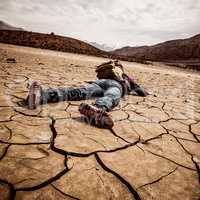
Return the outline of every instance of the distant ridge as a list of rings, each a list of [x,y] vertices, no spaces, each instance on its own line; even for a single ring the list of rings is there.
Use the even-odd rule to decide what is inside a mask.
[[[73,38],[56,35],[53,32],[49,34],[40,33],[17,30],[0,30],[0,41],[1,43],[5,43],[19,45],[38,48],[54,50],[66,52],[76,53],[89,55],[100,56],[105,57],[106,54],[107,53],[87,43]]]
[[[131,47],[125,47],[112,51],[111,53],[117,56],[124,56],[131,57],[136,59],[140,59],[158,61],[180,60],[186,60],[199,59],[200,61],[200,34],[199,34],[187,39],[181,39],[168,41],[151,46]]]
[[[101,50],[109,52],[110,51],[114,50],[114,48],[109,46],[105,44],[100,44],[96,42],[90,42],[88,43],[95,47]]]
[[[129,46],[108,52],[108,46],[104,45],[100,45],[94,42],[87,42],[68,37],[56,35],[53,32],[48,34],[26,31],[21,28],[14,27],[0,20],[0,42],[5,43],[26,46],[38,48],[55,50],[59,51],[75,53],[98,56],[115,59],[119,59],[127,61],[144,63],[150,63],[148,61],[158,61],[172,63],[177,62],[181,63],[185,63],[185,62],[194,64],[198,63],[198,66],[200,66],[200,34],[194,36],[187,39],[181,39],[168,41],[154,45],[150,46],[146,46],[132,47]]]
[[[25,29],[21,28],[15,27],[4,22],[0,20],[0,30],[13,30],[22,31]]]

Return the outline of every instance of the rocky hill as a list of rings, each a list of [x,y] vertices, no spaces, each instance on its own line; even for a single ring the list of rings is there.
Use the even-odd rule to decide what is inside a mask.
[[[0,21],[0,30],[12,30],[23,31],[23,28],[21,28],[15,27],[6,23],[2,21]]]
[[[131,47],[126,47],[119,49],[116,50],[112,52],[115,55],[122,56],[126,56],[133,57],[138,59],[142,59],[158,61],[182,60],[188,60],[199,59],[200,61],[200,34],[193,37],[186,39],[173,40],[162,43],[160,43],[156,45],[151,46]]]
[[[55,35],[54,33],[48,34],[38,33],[25,31],[7,30],[0,30],[0,42],[3,43],[19,45],[32,47],[45,49],[56,50],[66,52],[77,53],[90,55],[99,56],[105,56],[106,53],[103,51],[98,49],[91,45],[79,40],[67,37]]]

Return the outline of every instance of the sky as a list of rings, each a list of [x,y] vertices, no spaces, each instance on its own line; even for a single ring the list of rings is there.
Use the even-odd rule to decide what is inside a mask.
[[[200,33],[200,0],[122,0],[0,0],[0,20],[12,25],[19,27],[22,27],[26,30],[45,33],[53,32],[56,34],[67,36],[87,41],[96,42],[102,44],[106,44],[112,47],[117,48],[124,46],[133,46],[150,45],[169,40],[174,39],[186,38]]]

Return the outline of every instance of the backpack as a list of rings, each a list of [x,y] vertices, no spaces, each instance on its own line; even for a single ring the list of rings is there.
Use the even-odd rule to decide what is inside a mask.
[[[97,78],[100,79],[111,79],[119,81],[123,81],[124,80],[123,76],[124,72],[123,67],[118,60],[114,60],[116,61],[111,61],[104,63],[100,64],[102,65],[97,66],[95,71],[97,74]]]

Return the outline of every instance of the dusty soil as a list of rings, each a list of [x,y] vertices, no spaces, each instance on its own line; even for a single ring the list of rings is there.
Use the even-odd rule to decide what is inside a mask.
[[[38,80],[44,88],[51,87],[67,87],[84,85],[86,81],[95,79],[94,66],[100,63],[106,59],[66,53],[0,44],[0,124],[0,199],[32,200],[36,199],[54,200],[73,199],[96,200],[116,199],[170,200],[182,199],[187,200],[199,200],[200,194],[200,78],[198,74],[175,70],[170,67],[165,69],[158,66],[149,66],[133,63],[123,62],[127,72],[133,74],[137,81],[152,94],[145,98],[133,96],[127,96],[121,100],[121,104],[110,113],[116,123],[113,130],[98,129],[89,125],[84,122],[77,111],[80,102],[63,102],[41,106],[35,110],[31,111],[16,104],[27,96],[28,84],[33,80]]]

